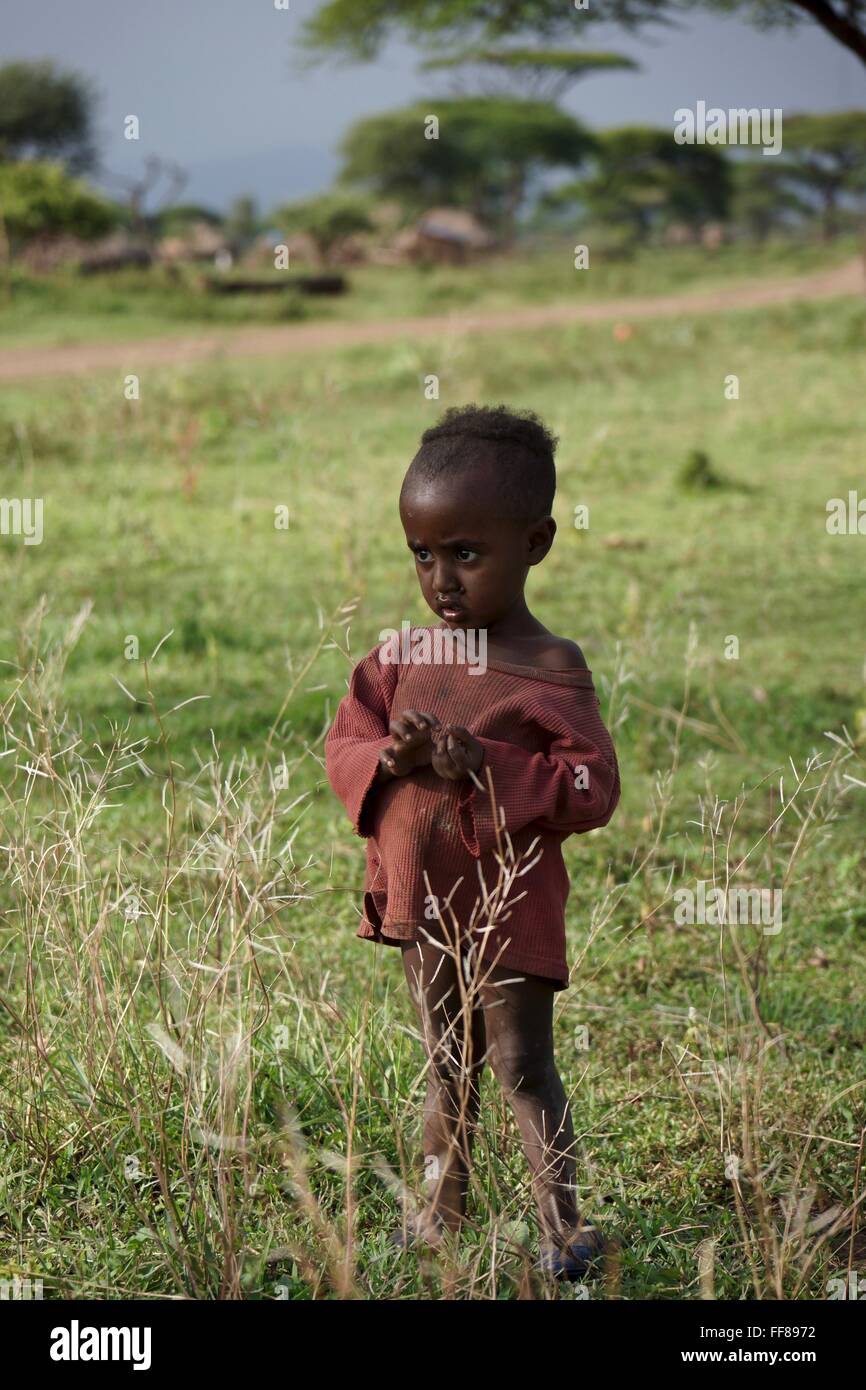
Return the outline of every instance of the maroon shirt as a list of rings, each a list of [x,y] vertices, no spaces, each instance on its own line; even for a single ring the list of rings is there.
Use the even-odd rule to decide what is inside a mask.
[[[401,940],[455,940],[459,928],[460,949],[492,962],[552,979],[559,990],[568,986],[564,909],[570,886],[560,847],[565,837],[606,825],[620,798],[619,772],[612,740],[602,721],[590,670],[555,671],[489,660],[483,673],[470,665],[380,661],[384,644],[373,649],[355,668],[324,745],[329,782],[347,810],[355,833],[367,839],[367,861],[360,937],[397,946]],[[434,714],[441,722],[464,725],[484,747],[479,789],[470,777],[457,781],[444,780],[429,766],[375,786],[379,750],[392,743],[388,723],[409,708]]]

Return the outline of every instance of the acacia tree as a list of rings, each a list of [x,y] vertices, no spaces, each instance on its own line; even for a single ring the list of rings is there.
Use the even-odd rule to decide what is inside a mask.
[[[748,155],[731,162],[730,169],[732,187],[731,210],[732,220],[757,242],[764,242],[773,231],[787,226],[792,218],[801,218],[808,215],[812,209],[791,187],[789,167],[779,160],[768,160]]]
[[[424,61],[421,65],[422,71],[441,70],[457,72],[473,93],[520,95],[533,99],[556,103],[573,84],[595,73],[615,71],[635,71],[639,66],[634,60],[614,53],[561,49],[546,49],[523,47],[500,47],[478,45]]]
[[[440,46],[445,41],[459,41],[471,37],[488,43],[523,33],[534,39],[565,38],[573,43],[578,32],[601,21],[620,24],[629,29],[654,19],[664,19],[664,0],[605,0],[604,6],[590,2],[585,10],[578,10],[566,0],[367,0],[327,0],[304,24],[301,34],[306,55],[322,59],[338,56],[354,61],[373,60],[386,40],[395,34],[417,43]]]
[[[464,207],[499,230],[506,243],[513,237],[516,218],[532,175],[546,167],[579,167],[595,146],[595,138],[571,116],[546,103],[497,97],[435,100],[360,120],[347,134],[340,147],[345,163],[340,175],[345,181],[363,183],[377,196],[393,197],[415,212],[441,201]]]
[[[866,65],[866,0],[701,0],[707,8],[724,13],[738,12],[761,28],[791,26],[810,21],[817,25],[829,36],[846,48]]]
[[[629,126],[603,132],[598,138],[596,159],[589,177],[560,187],[545,196],[545,207],[562,209],[578,203],[593,219],[622,231],[631,243],[642,240],[660,226],[678,221],[696,229],[710,220],[726,218],[729,208],[730,184],[729,164],[720,150],[712,146],[678,145],[672,140],[669,131],[640,126]]]
[[[837,234],[839,203],[846,195],[860,199],[866,191],[866,113],[854,111],[845,113],[803,114],[786,118],[784,124],[785,173],[788,180],[809,198],[816,199],[821,208],[823,237],[828,240]]]
[[[694,12],[697,5],[719,13],[738,13],[759,27],[788,26],[812,22],[866,64],[866,0],[607,0],[578,11],[565,0],[328,0],[304,25],[303,38],[308,54],[322,57],[340,55],[357,61],[372,60],[389,37],[396,34],[422,45],[460,39],[498,40],[520,34],[546,40],[564,37],[573,42],[576,32],[600,20],[634,30],[650,22],[667,23]]]

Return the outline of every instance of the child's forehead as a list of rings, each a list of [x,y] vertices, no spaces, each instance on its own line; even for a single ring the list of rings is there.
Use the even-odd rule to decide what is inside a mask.
[[[401,511],[433,513],[434,512],[475,510],[489,513],[490,504],[495,500],[497,484],[501,479],[488,459],[479,458],[452,470],[445,470],[432,476],[408,475],[401,496]]]
[[[492,504],[495,498],[484,495],[484,490],[477,487],[455,486],[440,479],[424,485],[422,490],[407,495],[401,500],[400,513],[407,535],[420,534],[442,536],[465,536],[470,533],[481,535],[496,528],[496,521]]]

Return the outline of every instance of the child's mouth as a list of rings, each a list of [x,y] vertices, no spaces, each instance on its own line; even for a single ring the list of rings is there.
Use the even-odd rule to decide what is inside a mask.
[[[439,605],[439,612],[446,622],[458,622],[464,619],[466,614],[466,610],[458,606],[449,604]]]

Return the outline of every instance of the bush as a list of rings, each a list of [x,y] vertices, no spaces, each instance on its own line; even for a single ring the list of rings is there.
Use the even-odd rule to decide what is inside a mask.
[[[116,225],[120,214],[117,208],[91,191],[80,180],[70,177],[59,165],[39,162],[23,162],[12,164],[0,164],[0,207],[10,242],[20,243],[38,235],[68,233],[87,239],[98,237]]]

